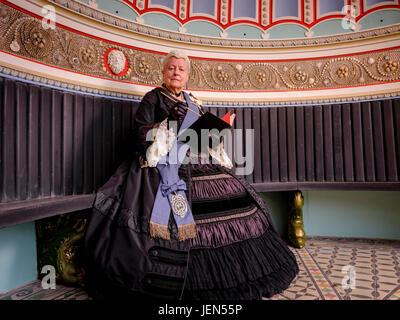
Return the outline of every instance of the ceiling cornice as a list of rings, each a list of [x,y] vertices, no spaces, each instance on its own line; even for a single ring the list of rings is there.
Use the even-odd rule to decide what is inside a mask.
[[[94,20],[65,8],[57,8],[57,26],[54,30],[42,28],[41,7],[50,1],[36,0],[0,0],[4,9],[0,18],[0,65],[3,71],[20,78],[69,89],[89,93],[131,98],[139,98],[152,88],[161,84],[161,72],[162,60],[170,50],[178,48],[186,52],[191,57],[192,71],[187,88],[208,104],[233,104],[237,105],[284,104],[343,101],[397,96],[400,90],[400,42],[398,33],[380,35],[370,39],[356,40],[332,44],[298,47],[268,48],[242,48],[196,45],[143,35]],[[40,47],[33,38],[34,34],[44,39],[45,47]],[[107,59],[110,53],[114,54],[115,61]]]
[[[157,41],[161,39],[169,41],[193,45],[222,47],[231,48],[245,48],[249,49],[266,48],[292,48],[334,45],[363,40],[370,40],[384,36],[396,35],[400,35],[400,24],[397,24],[385,27],[337,35],[295,39],[228,39],[187,34],[158,28],[146,25],[116,16],[102,10],[96,9],[84,3],[78,1],[56,0],[41,1],[31,0],[29,2],[50,2],[59,7],[79,15],[112,27],[128,31],[134,34],[152,38]]]

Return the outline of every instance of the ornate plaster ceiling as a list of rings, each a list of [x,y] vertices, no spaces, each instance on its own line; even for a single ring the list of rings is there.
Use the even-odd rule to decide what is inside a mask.
[[[172,17],[182,25],[195,20],[209,21],[217,25],[223,29],[239,24],[250,24],[266,30],[277,24],[292,23],[301,25],[307,28],[317,24],[321,21],[347,17],[352,18],[356,22],[372,12],[391,8],[394,9],[400,9],[397,0],[353,0],[349,1],[337,0],[120,0],[126,3],[131,7],[141,16],[151,12],[156,12],[166,14]],[[93,5],[98,1],[93,0],[89,2]]]
[[[94,94],[140,99],[142,95],[162,82],[160,70],[164,56],[172,49],[178,48],[191,56],[192,74],[187,88],[207,104],[263,105],[270,104],[293,104],[344,101],[397,96],[400,91],[400,24],[332,36],[295,39],[255,40],[200,37],[171,32],[148,26],[95,9],[80,1],[48,0],[0,0],[0,73],[52,86]],[[43,27],[49,17],[43,7],[54,4],[53,27]],[[149,0],[144,5],[155,4]]]
[[[141,25],[154,27],[184,34],[225,38],[263,40],[270,39],[305,38],[326,35],[336,35],[390,25],[400,20],[400,5],[398,0],[274,0],[106,0],[80,0],[76,2],[87,4],[88,8],[79,8],[81,13],[91,15],[90,8],[101,11],[136,22]],[[77,5],[74,1],[54,0],[55,2],[77,9]]]

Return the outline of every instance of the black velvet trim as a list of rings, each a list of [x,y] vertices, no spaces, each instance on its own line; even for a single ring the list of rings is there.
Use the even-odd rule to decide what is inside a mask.
[[[184,278],[176,278],[164,276],[156,274],[147,274],[142,280],[144,292],[148,294],[154,295],[161,298],[168,298],[177,299],[180,297],[184,282]]]
[[[198,163],[200,164],[190,164],[191,170],[191,176],[194,177],[199,177],[214,174],[226,173],[220,165],[216,164],[202,164]]]
[[[193,197],[192,202],[197,203],[201,203],[205,201],[207,202],[218,201],[222,201],[233,200],[239,198],[241,198],[242,199],[247,197],[248,195],[247,191],[242,191],[244,192],[240,192],[233,194],[222,194],[214,197],[194,198]]]
[[[184,297],[188,299],[206,299],[210,300],[219,299],[231,300],[246,299],[261,299],[262,296],[269,297],[286,289],[297,275],[299,269],[294,255],[274,230],[270,227],[262,236],[222,247],[202,249],[191,249],[190,254],[188,276],[186,282]]]
[[[219,216],[218,212],[224,212],[220,214],[223,215],[230,214],[226,211],[232,210],[236,211],[247,207],[253,203],[253,201],[249,194],[246,192],[244,196],[236,197],[227,197],[216,199],[212,199],[208,200],[204,199],[198,202],[193,199],[192,204],[192,213],[197,219],[206,218],[207,215],[211,214],[215,217]]]
[[[150,248],[148,252],[151,259],[151,260],[159,262],[164,263],[175,265],[186,265],[187,263],[187,252],[185,251],[181,251],[164,248],[164,247],[155,246]]]

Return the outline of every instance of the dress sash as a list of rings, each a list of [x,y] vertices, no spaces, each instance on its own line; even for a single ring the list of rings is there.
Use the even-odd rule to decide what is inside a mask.
[[[163,239],[170,240],[170,234],[168,228],[168,224],[171,213],[178,227],[178,240],[181,241],[191,238],[196,238],[196,233],[195,222],[185,194],[186,184],[178,175],[178,171],[186,155],[189,145],[178,140],[180,134],[198,119],[199,110],[197,106],[191,103],[189,96],[184,91],[184,96],[189,109],[186,114],[179,131],[176,139],[169,153],[160,159],[156,167],[159,171],[161,177],[151,215],[150,226],[150,235],[153,239],[158,237]]]

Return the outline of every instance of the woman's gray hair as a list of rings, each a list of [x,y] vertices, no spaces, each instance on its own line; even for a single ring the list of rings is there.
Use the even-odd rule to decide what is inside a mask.
[[[168,55],[164,58],[163,63],[163,71],[165,70],[168,62],[172,57],[174,57],[178,59],[183,59],[187,62],[188,68],[188,72],[190,75],[190,61],[187,55],[181,51],[177,50],[173,50],[168,53]]]

